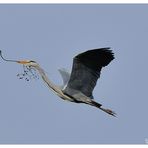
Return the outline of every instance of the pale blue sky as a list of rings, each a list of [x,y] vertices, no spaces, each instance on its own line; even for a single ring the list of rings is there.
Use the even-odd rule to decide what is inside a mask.
[[[16,75],[22,72],[22,66],[12,63],[5,63],[0,59],[1,74],[0,81],[0,143],[41,144],[144,144],[146,137],[148,140],[148,95],[147,91],[148,85],[147,79],[148,73],[147,62],[148,64],[148,5],[63,5],[16,5],[0,5],[0,47],[5,57],[13,59],[25,59],[36,60],[44,68],[51,80],[57,84],[61,84],[62,80],[57,70],[59,68],[64,67],[71,70],[72,62],[72,58],[79,53],[92,48],[105,47],[112,47],[116,59],[107,67],[103,69],[101,77],[94,91],[94,98],[106,107],[110,108],[117,112],[118,118],[113,118],[96,108],[87,105],[70,103],[62,100],[51,92],[41,80],[34,80],[27,82],[23,80],[19,80]]]

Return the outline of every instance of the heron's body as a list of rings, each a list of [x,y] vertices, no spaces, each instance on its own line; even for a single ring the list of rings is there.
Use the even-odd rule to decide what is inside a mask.
[[[93,90],[96,85],[98,78],[100,77],[101,69],[109,64],[114,58],[112,51],[108,49],[110,48],[100,48],[102,49],[97,49],[89,50],[78,55],[74,57],[72,70],[71,74],[66,71],[63,69],[59,70],[60,73],[63,79],[63,83],[62,87],[58,86],[54,84],[50,81],[42,68],[34,61],[21,61],[7,60],[2,57],[2,54],[1,57],[6,61],[15,62],[32,67],[38,71],[41,76],[43,80],[52,91],[61,98],[68,101],[78,103],[84,103],[89,105],[94,106],[100,109],[113,116],[115,116],[115,113],[111,110],[103,108],[102,109],[102,104],[96,102],[93,98]]]

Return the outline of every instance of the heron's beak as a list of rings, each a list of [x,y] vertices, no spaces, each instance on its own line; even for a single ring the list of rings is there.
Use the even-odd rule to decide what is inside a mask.
[[[30,62],[26,60],[21,60],[23,61],[17,61],[17,63],[22,64],[26,64],[30,63]]]

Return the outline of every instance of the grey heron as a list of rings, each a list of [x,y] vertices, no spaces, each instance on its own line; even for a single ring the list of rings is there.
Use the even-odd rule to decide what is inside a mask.
[[[27,67],[27,70],[31,71],[32,69],[37,70],[43,80],[52,91],[61,98],[68,101],[78,103],[82,103],[90,105],[96,107],[112,116],[116,116],[115,112],[109,109],[103,108],[102,105],[94,100],[93,93],[94,88],[96,84],[99,77],[100,79],[101,69],[109,64],[114,58],[114,53],[109,49],[111,48],[108,47],[104,48],[94,49],[88,50],[86,51],[77,55],[73,58],[73,64],[71,74],[64,70],[65,69],[60,69],[59,71],[63,79],[63,84],[65,84],[61,87],[54,84],[50,81],[45,72],[37,62],[30,60],[10,60],[6,59],[2,56],[2,52],[0,50],[0,55],[2,59],[8,62],[15,62],[21,64],[23,64],[23,66]],[[24,72],[27,73],[27,71]]]

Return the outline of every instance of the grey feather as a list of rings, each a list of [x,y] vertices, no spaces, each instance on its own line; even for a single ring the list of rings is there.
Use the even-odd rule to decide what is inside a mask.
[[[89,50],[78,55],[74,57],[72,70],[69,82],[68,81],[67,87],[62,91],[66,94],[73,96],[75,92],[70,90],[76,90],[82,93],[88,97],[91,98],[93,98],[93,93],[92,95],[93,90],[96,85],[97,81],[100,76],[101,71],[102,67],[107,66],[114,58],[114,56],[111,50],[107,50],[110,48],[100,48],[102,49],[97,49]]]
[[[63,80],[63,84],[62,88],[64,88],[67,84],[70,78],[70,73],[64,68],[60,68],[62,69],[58,69],[59,73],[60,73]]]

